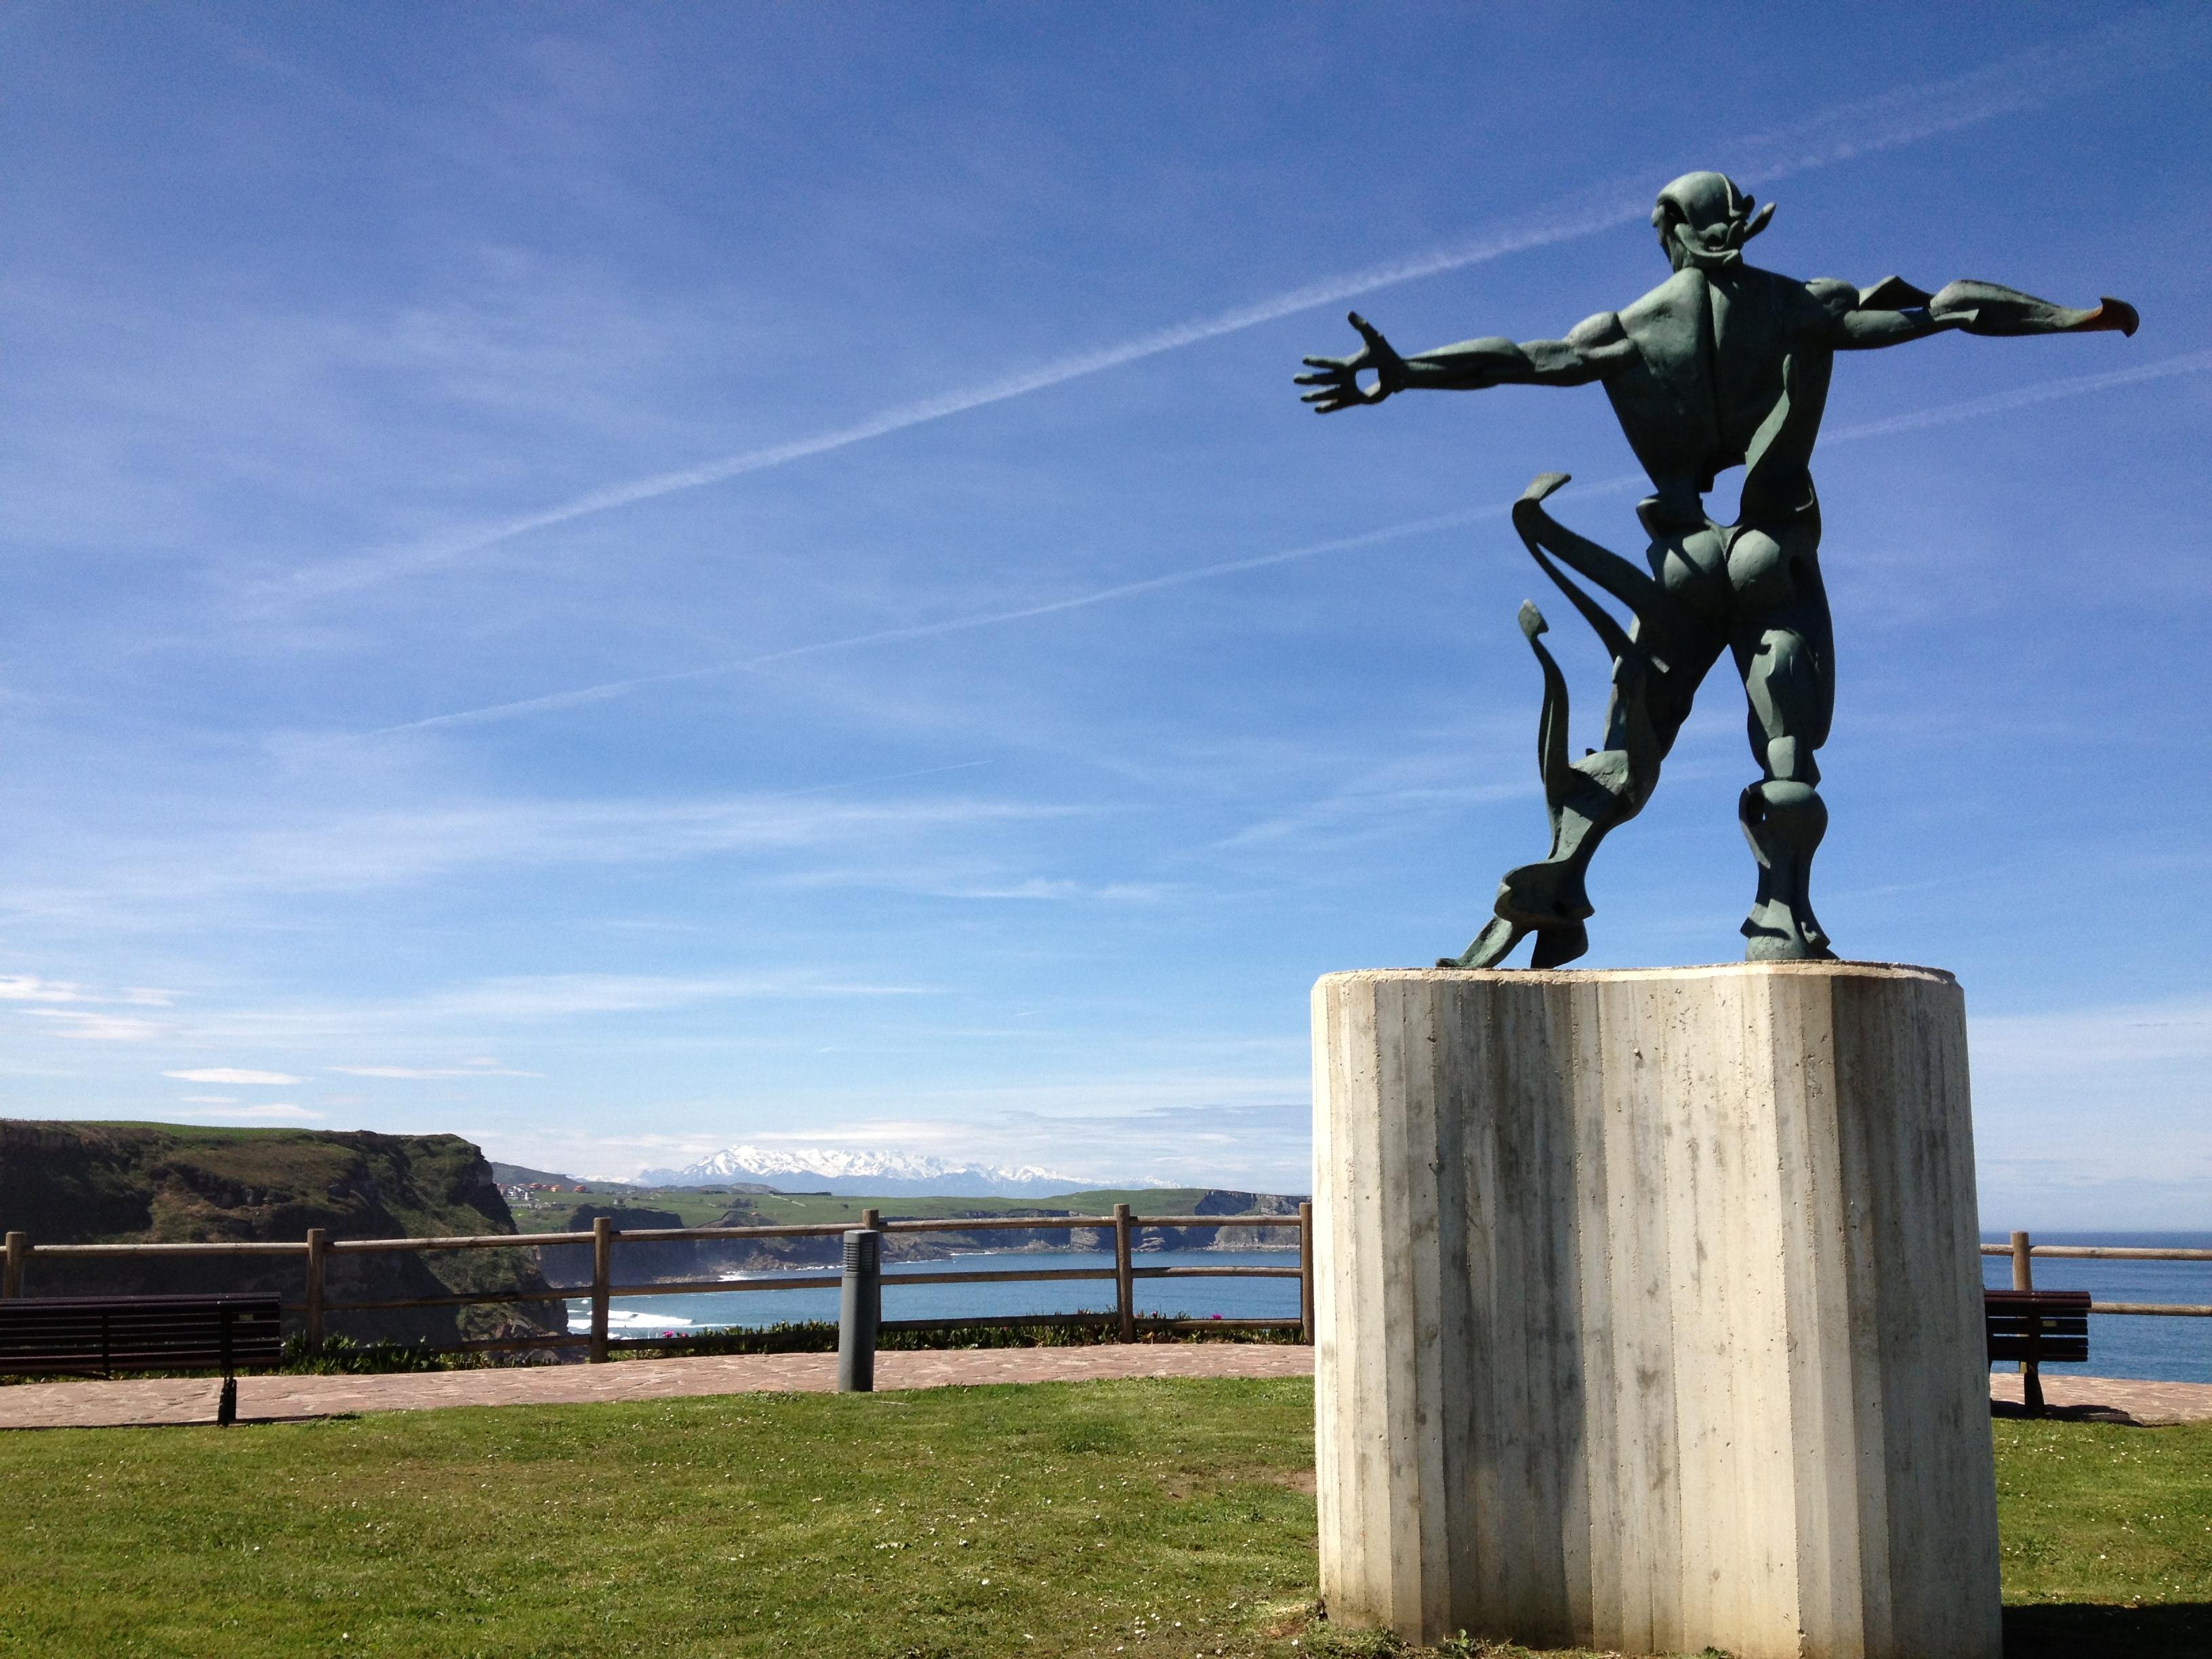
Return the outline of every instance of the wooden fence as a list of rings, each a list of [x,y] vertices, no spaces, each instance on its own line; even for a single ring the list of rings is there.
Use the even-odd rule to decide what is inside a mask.
[[[284,1304],[312,1340],[320,1339],[331,1314],[590,1300],[590,1334],[496,1339],[445,1345],[440,1351],[584,1347],[592,1362],[605,1361],[611,1346],[657,1346],[657,1339],[610,1340],[608,1315],[612,1298],[830,1287],[842,1283],[838,1270],[786,1270],[755,1279],[616,1283],[615,1248],[622,1243],[837,1237],[851,1230],[844,1224],[622,1230],[600,1216],[588,1232],[337,1240],[313,1228],[302,1242],[33,1245],[23,1231],[7,1232],[0,1297],[21,1297],[33,1258],[289,1256],[302,1259],[303,1299]],[[1114,1279],[1117,1288],[1115,1313],[883,1322],[884,1330],[939,1330],[1030,1325],[1107,1324],[1126,1342],[1137,1337],[1136,1280],[1182,1278],[1291,1278],[1300,1281],[1297,1319],[1169,1321],[1176,1328],[1294,1328],[1307,1344],[1314,1340],[1313,1208],[1302,1202],[1295,1213],[1224,1216],[1137,1216],[1123,1203],[1102,1216],[997,1217],[881,1221],[878,1210],[864,1210],[859,1224],[893,1234],[1094,1231],[1112,1232],[1115,1266],[1108,1267],[886,1273],[886,1285],[1005,1284]],[[331,1256],[359,1254],[586,1246],[592,1250],[592,1278],[584,1286],[337,1302],[325,1296],[326,1266]],[[1298,1236],[1297,1266],[1138,1266],[1135,1237],[1146,1228],[1225,1228],[1295,1229]],[[2011,1258],[2014,1289],[2033,1290],[2033,1262],[2036,1258],[2212,1261],[2212,1249],[2033,1244],[2027,1232],[2013,1232],[2009,1244],[1984,1243],[1981,1255]],[[2093,1314],[2212,1318],[2212,1305],[2095,1302]]]
[[[2008,1244],[1983,1243],[1979,1249],[1983,1256],[2009,1256],[2014,1290],[2033,1291],[2033,1261],[2035,1258],[2063,1259],[2212,1261],[2212,1249],[2035,1245],[2027,1231],[2013,1231]],[[2092,1314],[2165,1316],[2212,1317],[2212,1305],[2092,1301]]]
[[[665,1339],[609,1340],[609,1312],[611,1298],[683,1294],[750,1292],[839,1285],[840,1271],[782,1270],[760,1279],[615,1283],[614,1249],[622,1243],[840,1237],[853,1228],[846,1223],[660,1229],[617,1229],[602,1215],[589,1232],[332,1240],[325,1229],[310,1229],[302,1242],[33,1245],[23,1231],[7,1232],[0,1297],[21,1297],[33,1258],[270,1256],[301,1258],[304,1280],[302,1300],[283,1304],[311,1340],[321,1340],[329,1314],[590,1299],[591,1334],[483,1340],[441,1345],[437,1352],[586,1347],[591,1362],[605,1362],[611,1347],[659,1346]],[[1307,1344],[1314,1340],[1312,1205],[1301,1202],[1295,1213],[1218,1216],[1137,1216],[1125,1202],[1103,1216],[988,1217],[882,1221],[877,1209],[864,1210],[859,1225],[895,1234],[1034,1231],[1111,1231],[1115,1265],[1110,1267],[886,1273],[885,1285],[1005,1284],[1113,1279],[1117,1286],[1115,1314],[883,1321],[883,1330],[936,1330],[1034,1325],[1109,1325],[1125,1342],[1139,1335],[1134,1285],[1139,1279],[1191,1278],[1292,1278],[1300,1281],[1297,1319],[1164,1321],[1176,1329],[1295,1329]],[[587,1246],[592,1253],[590,1284],[559,1289],[473,1292],[391,1299],[336,1301],[325,1296],[326,1263],[336,1255]],[[1147,1267],[1137,1265],[1136,1235],[1144,1229],[1269,1228],[1297,1231],[1297,1266]]]

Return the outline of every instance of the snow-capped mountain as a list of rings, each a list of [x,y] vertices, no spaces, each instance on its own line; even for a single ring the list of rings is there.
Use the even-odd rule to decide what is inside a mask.
[[[843,1195],[931,1194],[950,1196],[1039,1197],[1105,1184],[1088,1178],[1030,1166],[1012,1169],[985,1164],[951,1165],[933,1156],[828,1148],[775,1149],[739,1145],[680,1169],[647,1170],[632,1177],[635,1184],[651,1186],[703,1186],[733,1182],[763,1182],[785,1190],[825,1191]]]

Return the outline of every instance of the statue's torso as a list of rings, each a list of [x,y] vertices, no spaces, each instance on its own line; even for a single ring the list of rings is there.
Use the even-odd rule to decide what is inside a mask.
[[[1713,277],[1694,268],[1683,270],[1617,314],[1632,350],[1604,381],[1626,437],[1673,514],[1684,514],[1725,468],[1747,464],[1744,520],[1794,511],[1809,494],[1808,467],[1825,398],[1832,352],[1823,335],[1831,314],[1820,298],[1803,283],[1753,267],[1735,266]]]

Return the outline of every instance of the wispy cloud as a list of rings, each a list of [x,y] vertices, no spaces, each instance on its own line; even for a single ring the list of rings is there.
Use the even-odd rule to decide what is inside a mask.
[[[1147,883],[1086,883],[1069,879],[1035,877],[998,884],[949,883],[938,885],[922,884],[918,890],[938,896],[978,900],[1049,901],[1082,901],[1107,903],[1149,904],[1159,902],[1176,890],[1164,884]]]
[[[597,1017],[653,1014],[739,1002],[922,997],[939,994],[935,987],[795,969],[743,975],[681,975],[583,972],[493,977],[390,1001],[317,1001],[235,1008],[202,1015],[184,1035],[198,1042],[287,1046],[436,1031],[450,1041],[484,1040],[494,1028]],[[533,1072],[471,1066],[450,1067],[334,1065],[325,1069],[345,1075],[391,1079],[536,1076]],[[207,1083],[299,1083],[302,1079],[284,1074],[210,1068],[164,1075]]]
[[[0,1002],[80,1003],[166,1007],[173,1005],[176,993],[151,988],[131,988],[112,994],[94,993],[78,984],[51,981],[32,975],[0,975]]]
[[[1498,221],[1438,247],[1309,283],[1261,299],[933,398],[894,406],[835,428],[599,489],[538,510],[399,548],[382,550],[301,570],[262,592],[264,602],[299,602],[345,592],[441,565],[538,531],[815,457],[1400,284],[1641,222],[1650,212],[1653,178],[1642,175],[1600,184],[1522,216]],[[1728,166],[1742,183],[1762,185],[1959,131],[2103,84],[2155,51],[2188,7],[2139,11],[2098,29],[2009,55],[1972,72],[1839,105],[1796,125],[1722,143],[1696,164]]]
[[[46,1020],[52,1035],[68,1040],[137,1043],[152,1042],[167,1034],[168,1028],[162,1023],[106,1012],[40,1007],[25,1011],[27,1017]]]
[[[107,849],[97,890],[39,889],[24,881],[0,892],[0,906],[65,915],[84,906],[107,912],[137,895],[155,896],[171,915],[187,902],[245,894],[343,892],[404,886],[466,868],[645,865],[741,854],[761,861],[859,849],[879,860],[900,848],[958,838],[985,828],[1066,818],[1074,808],[951,795],[854,800],[826,791],[722,795],[704,799],[515,800],[302,812],[295,821],[233,832],[218,822],[191,836],[170,826],[161,837]]]
[[[210,1067],[165,1072],[161,1074],[167,1078],[191,1082],[222,1085],[291,1085],[305,1081],[302,1078],[287,1073],[235,1067]]]
[[[412,1067],[392,1066],[336,1066],[327,1068],[332,1072],[352,1076],[398,1080],[429,1080],[490,1077],[515,1078],[542,1078],[544,1073],[485,1065],[472,1064],[457,1066],[438,1067]]]
[[[47,1003],[70,1003],[100,1000],[88,995],[76,985],[48,981],[35,975],[20,975],[0,976],[0,1001],[28,1001]]]
[[[491,1020],[545,1019],[590,1014],[653,1012],[724,1001],[778,999],[905,997],[928,994],[924,987],[803,975],[684,977],[580,973],[498,979],[428,997],[411,1006],[423,1018]]]

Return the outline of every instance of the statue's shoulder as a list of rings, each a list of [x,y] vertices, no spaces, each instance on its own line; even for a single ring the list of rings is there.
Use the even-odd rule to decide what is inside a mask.
[[[1691,266],[1677,272],[1615,314],[1620,324],[1632,336],[1681,319],[1696,317],[1706,307],[1709,280],[1703,272]]]
[[[1860,292],[1856,285],[1840,279],[1817,277],[1805,281],[1801,286],[1806,295],[1828,316],[1839,318],[1856,309],[1862,302]]]
[[[1620,313],[1606,312],[1591,316],[1568,331],[1565,339],[1567,344],[1583,353],[1597,351],[1622,343],[1628,338]]]
[[[1838,321],[1862,304],[1860,291],[1853,283],[1830,277],[1800,278],[1758,268],[1746,267],[1745,276],[1756,277],[1766,286],[1773,313],[1782,324],[1786,335],[1801,340],[1829,337]]]

